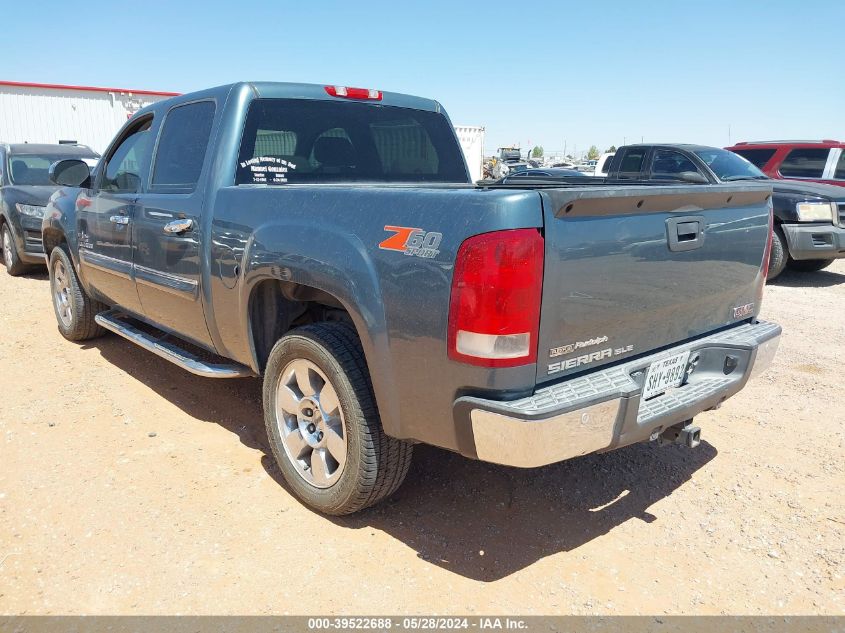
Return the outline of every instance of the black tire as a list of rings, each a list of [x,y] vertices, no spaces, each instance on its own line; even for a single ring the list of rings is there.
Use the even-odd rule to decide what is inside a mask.
[[[336,515],[350,514],[377,503],[393,493],[404,480],[411,462],[413,447],[411,443],[386,436],[382,428],[362,348],[354,329],[344,323],[320,323],[295,329],[284,336],[275,344],[269,356],[264,376],[263,399],[266,430],[272,451],[284,478],[293,493],[307,505],[325,514]],[[335,481],[327,487],[320,487],[306,480],[309,470],[301,466],[307,459],[296,460],[288,454],[282,434],[288,435],[302,417],[287,416],[276,409],[283,376],[292,375],[292,368],[303,362],[315,366],[324,376],[322,385],[329,384],[336,395],[336,416],[330,416],[343,431],[346,455],[344,464]],[[309,445],[303,444],[304,452],[317,453]],[[307,398],[301,395],[300,404]],[[322,397],[322,390],[315,397]]]
[[[776,225],[773,230],[772,241],[767,279],[769,281],[774,279],[782,273],[787,263],[788,255],[786,240],[784,235],[780,227]]]
[[[20,276],[29,270],[29,266],[21,261],[17,249],[10,227],[4,222],[2,225],[2,234],[0,234],[0,247],[3,251],[4,264],[9,275],[14,276]]]
[[[789,269],[799,272],[815,272],[823,269],[832,264],[836,260],[832,259],[821,259],[815,260],[789,260],[788,265]]]
[[[69,341],[84,341],[103,335],[106,331],[97,324],[94,318],[96,314],[107,309],[105,305],[90,298],[81,286],[65,244],[61,244],[53,249],[50,255],[49,262],[50,292],[59,331]],[[62,306],[69,307],[69,313],[63,311]]]

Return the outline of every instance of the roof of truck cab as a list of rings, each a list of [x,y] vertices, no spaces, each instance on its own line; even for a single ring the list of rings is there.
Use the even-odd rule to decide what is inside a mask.
[[[155,112],[165,110],[179,103],[229,94],[240,90],[251,91],[255,98],[302,99],[329,101],[341,101],[376,105],[402,107],[433,112],[441,112],[442,108],[437,101],[416,96],[384,91],[377,87],[371,87],[381,92],[381,100],[358,99],[330,96],[326,90],[326,86],[340,86],[346,84],[317,84],[254,81],[229,84],[184,94],[151,104],[140,112]]]
[[[626,148],[635,147],[645,147],[649,148],[654,147],[660,147],[677,148],[693,152],[701,150],[705,150],[722,149],[714,146],[707,146],[698,144],[680,143],[641,143],[637,144],[633,144],[622,146]]]
[[[66,143],[62,144],[46,144],[24,143],[17,143],[7,145],[10,155],[23,155],[38,154],[59,155],[99,157],[99,155],[86,145]]]

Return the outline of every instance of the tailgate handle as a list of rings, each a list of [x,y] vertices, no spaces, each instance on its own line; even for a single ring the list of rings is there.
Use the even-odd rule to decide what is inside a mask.
[[[699,222],[684,222],[677,224],[677,233],[679,242],[691,241],[697,239],[700,233]]]
[[[677,252],[693,250],[699,248],[703,245],[705,220],[703,216],[688,216],[686,217],[680,217],[670,218],[666,221],[667,227],[667,237],[669,250]]]

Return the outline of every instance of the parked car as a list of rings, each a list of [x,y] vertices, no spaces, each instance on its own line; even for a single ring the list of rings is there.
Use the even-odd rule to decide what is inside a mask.
[[[498,179],[504,177],[513,172],[530,168],[531,166],[528,160],[522,158],[521,153],[519,148],[505,147],[498,150],[499,153],[498,158],[494,159],[491,170],[491,174],[493,178]]]
[[[647,145],[639,144],[620,148],[607,176],[618,181],[637,180],[715,184],[749,180],[770,182],[773,189],[772,201],[775,221],[768,279],[775,279],[786,267],[801,272],[810,272],[823,269],[838,258],[845,258],[845,188],[805,181],[770,179],[747,160],[731,151],[706,146],[681,144]]]
[[[504,180],[515,178],[561,178],[574,177],[583,178],[587,175],[582,172],[573,169],[557,168],[534,168],[530,169],[523,169],[510,173]]]
[[[741,142],[727,149],[743,156],[771,178],[778,179],[797,179],[813,181],[832,185],[845,186],[845,142],[832,140],[818,141],[773,141]]]
[[[289,488],[308,505],[330,514],[350,513],[379,501],[396,490],[407,473],[414,442],[436,445],[481,460],[529,468],[651,439],[696,446],[701,431],[690,423],[694,415],[718,406],[772,361],[781,328],[757,319],[763,293],[771,218],[769,184],[746,182],[710,187],[654,187],[513,183],[473,186],[450,120],[437,101],[368,89],[303,84],[239,83],[172,98],[142,109],[128,121],[107,150],[93,178],[82,161],[68,159],[53,166],[53,179],[66,187],[52,198],[43,225],[52,299],[60,333],[76,342],[111,331],[194,373],[211,377],[264,376],[264,413],[269,443]],[[677,244],[687,223],[707,216],[719,219],[708,226],[706,240]],[[725,196],[743,200],[726,206]]]
[[[86,146],[73,144],[12,144],[0,143],[0,245],[3,251],[3,259],[7,272],[12,275],[19,275],[27,271],[32,265],[45,265],[41,234],[41,225],[44,209],[50,196],[58,188],[50,181],[48,171],[51,164],[62,159],[75,158],[89,161],[90,166],[94,165],[99,155]]]
[[[575,165],[574,168],[578,171],[590,175],[594,175],[596,167],[598,160],[588,160]]]

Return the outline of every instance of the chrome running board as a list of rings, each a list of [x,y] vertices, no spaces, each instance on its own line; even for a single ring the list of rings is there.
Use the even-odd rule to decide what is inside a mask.
[[[164,340],[166,338],[174,338],[166,335],[158,338],[140,330],[133,325],[125,314],[117,310],[110,310],[95,315],[95,320],[100,326],[125,338],[139,346],[163,358],[196,375],[212,378],[233,378],[246,377],[255,375],[248,367],[235,363],[210,363],[205,361],[188,351],[179,347],[176,343]]]

